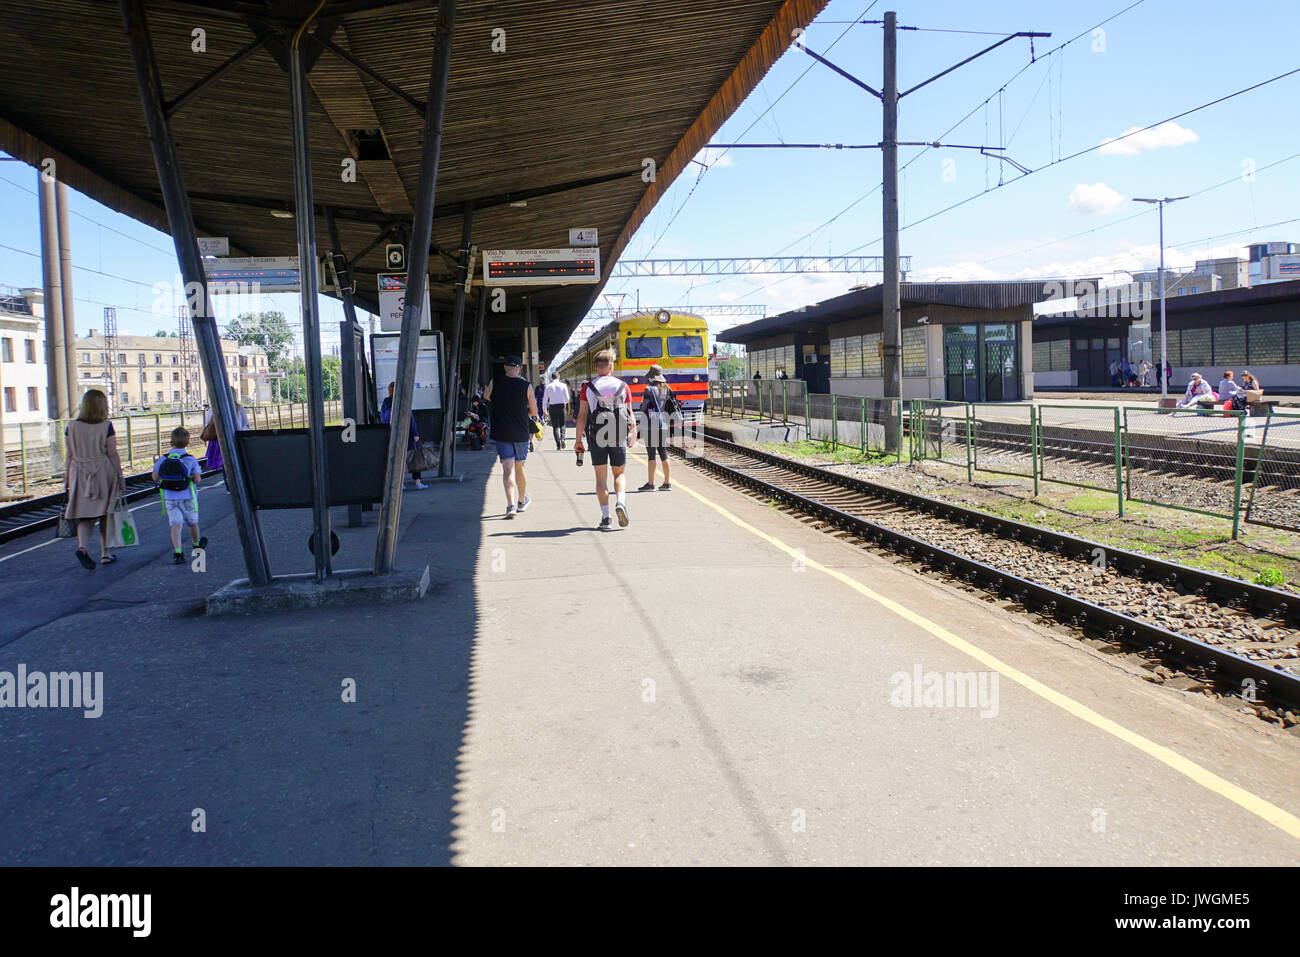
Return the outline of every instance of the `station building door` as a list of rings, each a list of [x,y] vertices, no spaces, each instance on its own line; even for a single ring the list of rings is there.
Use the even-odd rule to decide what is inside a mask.
[[[1021,398],[1019,357],[1018,327],[1017,323],[945,324],[944,340],[945,395],[948,400],[969,402],[986,401],[1015,401]]]
[[[1090,387],[1109,387],[1113,385],[1110,370],[1111,363],[1120,361],[1124,354],[1124,338],[1116,336],[1090,336],[1086,338],[1076,337],[1071,340],[1071,367],[1078,372],[1078,385]]]

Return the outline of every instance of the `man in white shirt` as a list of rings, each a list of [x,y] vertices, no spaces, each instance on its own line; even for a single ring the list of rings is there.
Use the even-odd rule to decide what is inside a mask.
[[[625,472],[627,449],[634,446],[637,434],[635,416],[632,411],[630,390],[627,384],[611,374],[615,355],[606,349],[597,354],[593,361],[594,378],[583,386],[579,399],[577,452],[583,451],[584,438],[590,446],[592,462],[596,476],[596,491],[602,514],[599,529],[607,530],[611,528],[607,471],[612,468],[616,498],[615,509],[620,527],[626,527],[629,522],[625,499]]]
[[[550,381],[545,388],[543,405],[548,411],[557,451],[566,448],[566,429],[568,406],[571,399],[571,395],[567,385],[559,379],[558,372],[554,372]]]

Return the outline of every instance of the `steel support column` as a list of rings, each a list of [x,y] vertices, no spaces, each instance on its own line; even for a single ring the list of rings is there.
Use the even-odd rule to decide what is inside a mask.
[[[343,254],[333,210],[327,206],[324,212],[330,244],[330,256],[339,286],[339,295],[343,305],[345,319],[340,325],[340,359],[342,412],[344,418],[356,423],[364,422],[364,397],[361,390],[365,375],[357,368],[356,353],[356,333],[358,329],[353,293],[351,267],[347,257]],[[362,505],[348,505],[347,510],[349,528],[362,525]]]
[[[440,477],[451,477],[454,473],[455,441],[455,423],[457,412],[460,380],[461,342],[463,336],[466,289],[470,265],[473,206],[469,204],[463,213],[461,242],[459,253],[459,264],[453,309],[452,330],[447,346],[447,370],[445,384],[443,429],[438,473]]]
[[[289,53],[290,95],[296,221],[298,245],[301,313],[304,343],[307,419],[312,488],[312,502],[315,581],[322,582],[331,574],[331,536],[324,440],[323,368],[321,355],[313,189],[311,170],[308,122],[308,101],[304,68],[299,42],[304,29],[300,28],[291,45]]]
[[[252,507],[246,471],[234,434],[238,421],[200,255],[194,222],[175,146],[164,110],[160,83],[142,0],[120,0],[142,105],[179,266],[186,285],[187,296],[199,357],[224,463],[224,472],[250,583],[260,585],[271,581],[270,569],[258,518]]]
[[[475,327],[469,370],[470,379],[469,383],[471,399],[476,388],[483,382],[482,366],[484,360],[485,314],[488,291],[487,287],[480,287],[476,307],[476,314]]]
[[[60,181],[55,185],[55,199],[60,267],[60,289],[63,301],[62,308],[64,355],[68,396],[69,418],[77,411],[81,396],[77,366],[76,345],[75,311],[72,282],[71,239],[68,218],[66,185]]]
[[[413,226],[409,244],[407,291],[400,336],[384,498],[381,505],[374,568],[375,574],[389,574],[394,565],[403,480],[406,473],[405,459],[413,394],[422,305],[426,288],[430,242],[451,59],[451,52],[456,0],[439,0],[435,50],[432,62]]]
[[[69,397],[75,390],[75,383],[68,384],[65,346],[65,333],[62,310],[61,269],[57,219],[56,184],[53,177],[42,170],[37,172],[42,257],[45,339],[45,359],[47,367],[47,408],[51,419],[69,418]]]

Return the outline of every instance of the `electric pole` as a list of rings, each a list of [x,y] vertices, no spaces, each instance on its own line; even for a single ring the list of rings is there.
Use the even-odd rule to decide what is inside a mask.
[[[883,398],[901,400],[901,387],[899,354],[901,338],[900,282],[898,203],[897,116],[898,100],[897,75],[896,13],[888,10],[884,16],[883,44],[882,135],[882,182],[883,257],[882,306],[882,354]],[[898,416],[885,414],[885,452],[896,453],[899,447]]]

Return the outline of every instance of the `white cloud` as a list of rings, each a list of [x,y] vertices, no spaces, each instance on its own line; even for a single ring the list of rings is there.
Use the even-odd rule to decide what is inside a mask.
[[[735,164],[730,154],[721,150],[705,148],[695,155],[694,160],[707,166],[715,168],[725,168],[734,166]]]
[[[1091,185],[1077,184],[1070,194],[1069,205],[1078,212],[1086,214],[1104,214],[1116,212],[1125,206],[1125,196],[1103,183],[1099,182]]]
[[[1099,152],[1107,155],[1136,155],[1145,150],[1150,150],[1166,147],[1175,147],[1198,141],[1199,137],[1193,130],[1182,127],[1173,120],[1139,132],[1140,127],[1131,127],[1124,131],[1123,138],[1108,138],[1104,140]]]

